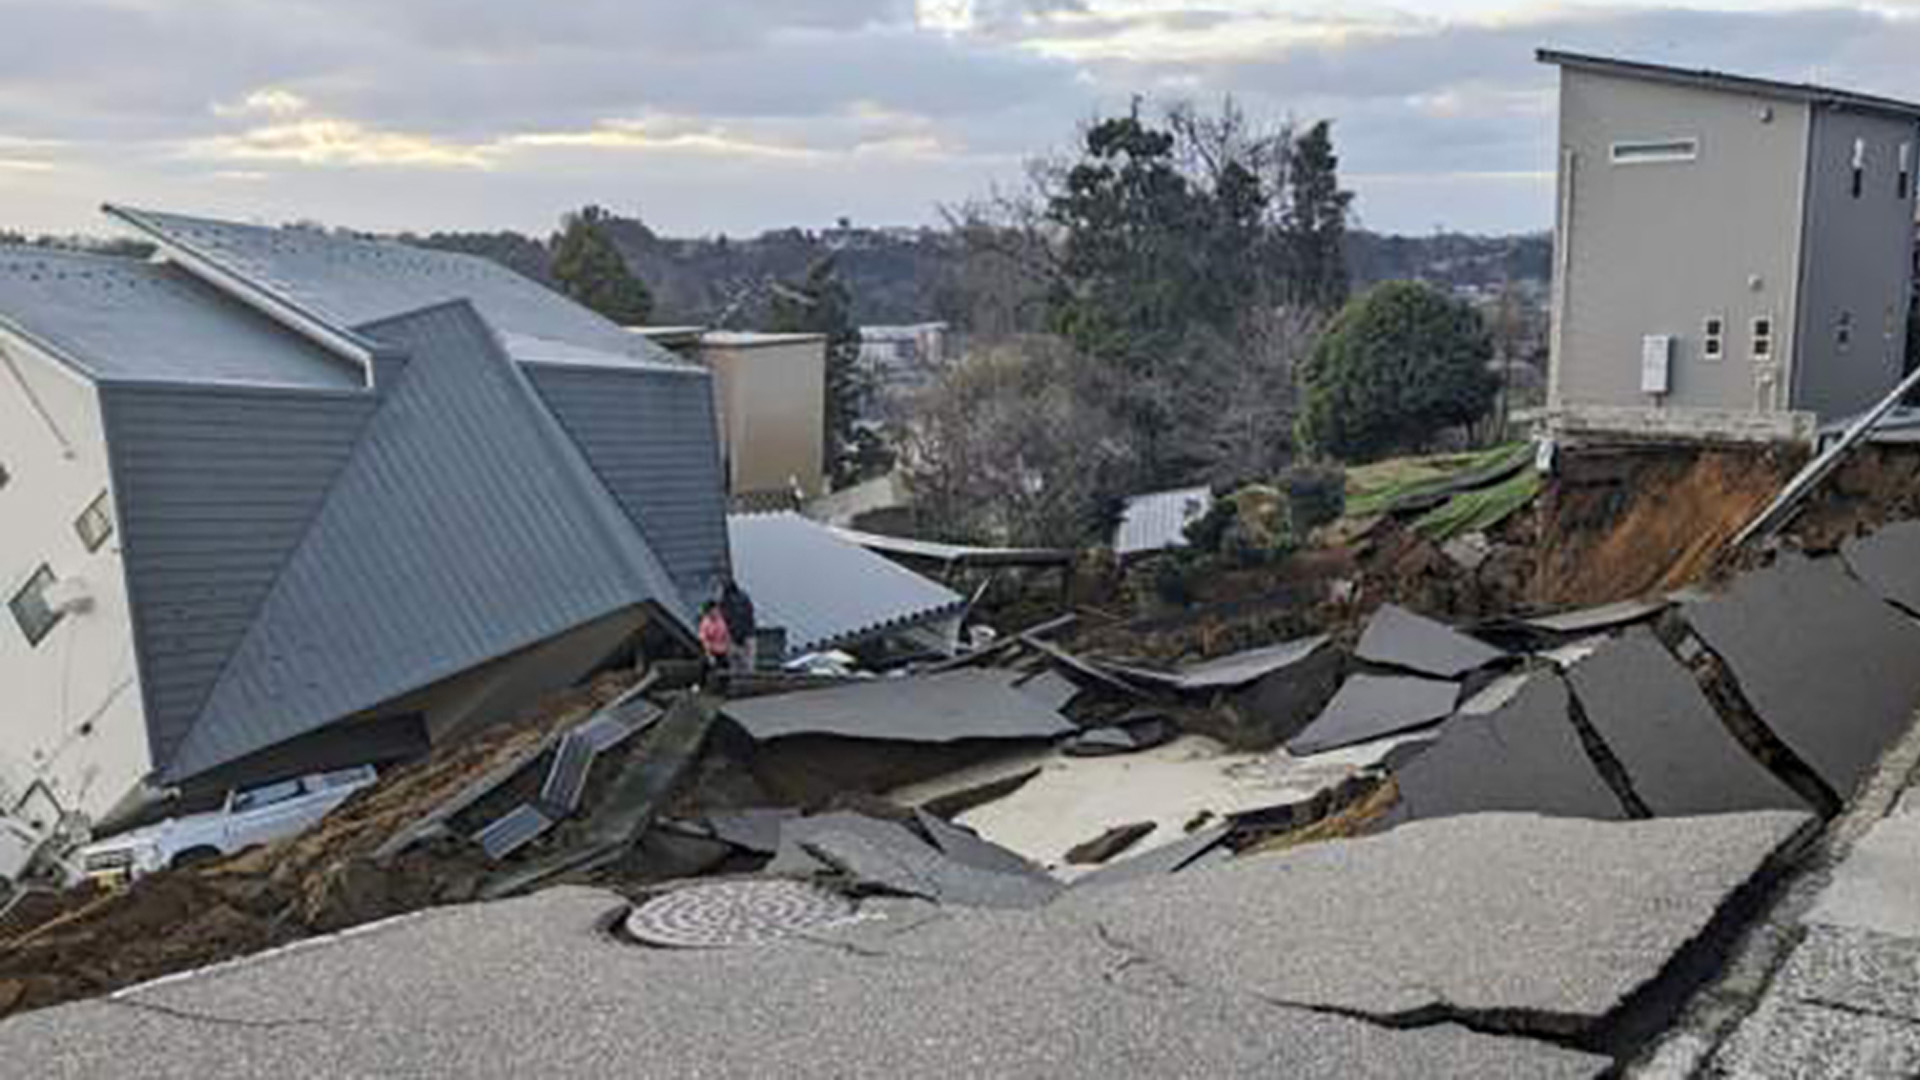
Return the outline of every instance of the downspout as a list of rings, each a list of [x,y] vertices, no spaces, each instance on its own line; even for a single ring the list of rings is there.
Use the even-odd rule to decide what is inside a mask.
[[[1565,326],[1568,314],[1567,301],[1570,291],[1570,276],[1573,221],[1575,172],[1578,156],[1571,147],[1562,147],[1559,165],[1558,222],[1555,238],[1555,264],[1550,336],[1550,354],[1547,403],[1550,410],[1562,407],[1562,371],[1565,361]]]

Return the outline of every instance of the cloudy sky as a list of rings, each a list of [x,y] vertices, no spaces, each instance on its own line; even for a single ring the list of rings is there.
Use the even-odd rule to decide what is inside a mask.
[[[1023,158],[1063,148],[1080,122],[1137,94],[1211,101],[1230,93],[1257,115],[1331,119],[1364,225],[1389,231],[1536,229],[1550,222],[1554,75],[1531,60],[1541,44],[1800,79],[1920,99],[1920,0],[1867,3],[1614,3],[1183,0],[0,0],[0,226],[50,231],[101,230],[95,207],[104,200],[265,221],[310,219],[368,229],[509,227],[543,231],[566,208],[595,200],[677,234],[745,233],[787,224],[818,226],[844,214],[871,225],[933,221],[940,206],[1018,179]]]

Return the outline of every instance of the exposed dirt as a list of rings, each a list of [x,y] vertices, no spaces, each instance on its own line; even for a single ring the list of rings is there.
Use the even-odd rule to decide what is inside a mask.
[[[485,864],[467,844],[443,843],[415,848],[387,865],[376,865],[370,856],[389,838],[483,774],[538,745],[553,729],[582,719],[634,683],[631,673],[605,676],[584,688],[553,696],[522,719],[478,735],[416,764],[396,769],[305,835],[203,866],[153,875],[122,889],[83,888],[36,904],[31,924],[0,942],[0,1015],[86,997],[426,906],[471,898]]]
[[[1920,446],[1868,446],[1857,452],[1815,494],[1787,531],[1808,551],[1828,551],[1851,538],[1887,522],[1920,518]]]

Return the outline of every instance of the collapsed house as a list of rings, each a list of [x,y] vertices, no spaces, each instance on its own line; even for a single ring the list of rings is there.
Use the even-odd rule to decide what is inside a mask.
[[[653,626],[684,638],[695,605],[728,570],[725,498],[709,374],[549,290],[481,259],[308,229],[275,229],[108,207],[159,249],[150,263],[19,248],[0,253],[0,576],[10,611],[0,634],[0,727],[8,732],[0,783],[50,794],[62,809],[104,822],[138,813],[165,789],[207,793],[283,774],[402,756],[577,680]]]

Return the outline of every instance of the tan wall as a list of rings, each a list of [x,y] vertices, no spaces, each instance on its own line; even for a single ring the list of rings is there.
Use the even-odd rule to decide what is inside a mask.
[[[788,490],[796,480],[806,497],[824,492],[823,456],[825,377],[825,339],[811,339],[762,344],[703,344],[699,356],[715,374],[716,412],[727,456],[731,489],[736,494]]]
[[[0,335],[0,461],[11,477],[0,491],[0,789],[18,790],[37,779],[47,783],[66,809],[98,818],[136,788],[150,770],[151,763],[118,530],[97,551],[89,553],[73,526],[83,510],[111,484],[98,398],[93,387],[18,338]],[[84,582],[92,610],[68,614],[36,645],[29,642],[6,606],[42,564],[50,567],[60,580]]]
[[[1785,377],[1795,340],[1801,217],[1810,112],[1805,104],[1567,69],[1562,73],[1560,124],[1561,163],[1553,372],[1554,404],[1772,410],[1787,407]],[[1612,142],[1674,138],[1699,139],[1698,157],[1688,162],[1617,164],[1610,159]],[[1640,392],[1641,339],[1658,333],[1675,336],[1670,393],[1662,400]],[[1774,319],[1773,358],[1756,361],[1749,342],[1752,320],[1760,315]],[[1703,327],[1709,315],[1726,319],[1722,358],[1708,360],[1702,349]]]

